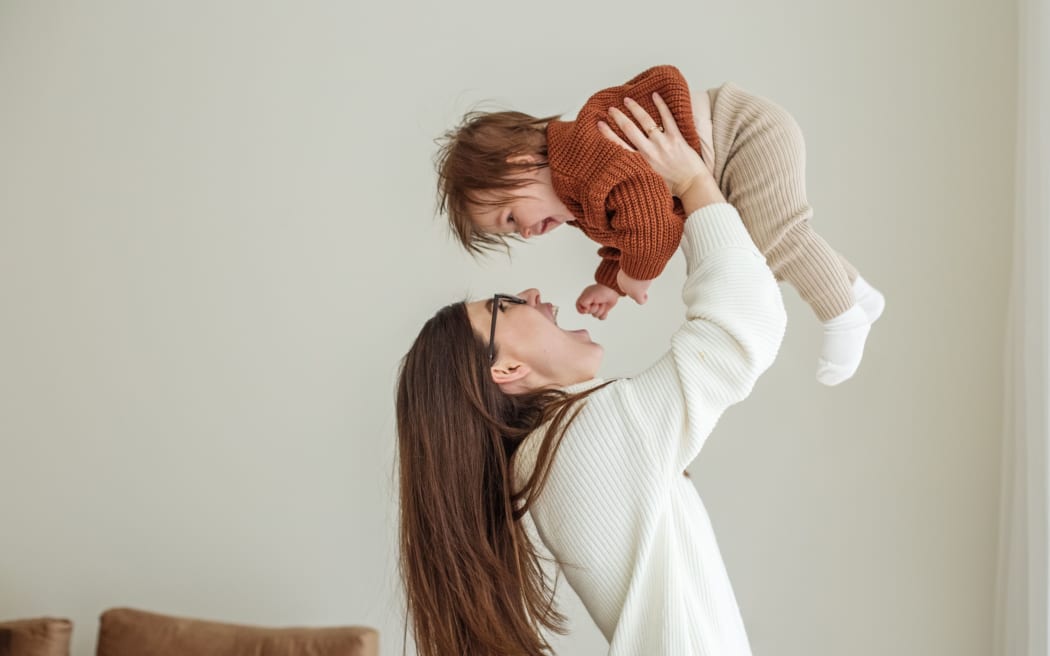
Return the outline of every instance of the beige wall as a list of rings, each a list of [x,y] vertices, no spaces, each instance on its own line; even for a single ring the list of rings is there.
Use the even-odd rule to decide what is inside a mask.
[[[887,294],[889,304],[856,380],[832,390],[813,381],[817,323],[792,290],[786,290],[791,325],[780,358],[747,402],[727,415],[692,471],[714,520],[757,655],[800,656],[814,654],[983,656],[990,651],[1000,428],[1000,368],[1012,195],[1015,18],[1013,4],[990,0],[849,2],[826,0],[620,5],[581,2],[384,4],[379,2],[95,2],[90,4],[0,1],[0,617],[57,614],[76,620],[76,655],[92,653],[97,613],[112,604],[253,623],[367,623],[382,629],[385,654],[401,653],[400,597],[397,590],[392,397],[397,363],[426,316],[462,295],[537,286],[568,310],[594,265],[594,246],[568,228],[518,252],[513,270],[503,258],[479,266],[458,251],[433,213],[432,140],[474,102],[488,98],[535,113],[572,112],[589,93],[656,63],[676,63],[699,86],[731,79],[790,108],[808,135],[811,195],[820,230]],[[644,309],[622,305],[606,324],[567,316],[563,323],[588,327],[607,346],[606,375],[628,375],[659,355],[678,319],[682,262],[676,259]],[[559,642],[565,655],[601,654],[604,642],[570,598],[574,635]]]

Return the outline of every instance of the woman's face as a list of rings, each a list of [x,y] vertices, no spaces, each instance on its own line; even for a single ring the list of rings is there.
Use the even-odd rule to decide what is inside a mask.
[[[527,303],[502,302],[501,309],[492,306],[492,298],[467,304],[468,315],[475,331],[488,343],[493,311],[497,312],[495,338],[497,353],[491,367],[492,379],[508,393],[515,394],[552,386],[562,387],[594,378],[602,361],[603,347],[592,341],[587,330],[563,330],[556,324],[556,309],[552,304],[542,302],[538,289],[528,289],[517,295]]]

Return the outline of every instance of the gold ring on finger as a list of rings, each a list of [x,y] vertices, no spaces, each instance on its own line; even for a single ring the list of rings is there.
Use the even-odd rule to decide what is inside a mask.
[[[649,136],[654,131],[664,132],[663,127],[657,124],[653,124],[653,125],[646,129],[646,136]]]

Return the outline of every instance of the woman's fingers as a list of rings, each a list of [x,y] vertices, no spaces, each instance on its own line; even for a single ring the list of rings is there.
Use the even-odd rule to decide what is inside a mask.
[[[598,121],[598,130],[604,137],[619,145],[626,150],[634,152],[636,150],[621,139],[611,128],[608,124],[603,121]]]
[[[655,121],[641,105],[631,98],[625,98],[624,103],[633,116],[635,120],[631,120],[617,108],[611,108],[607,111],[635,147],[639,149],[643,148],[643,144],[662,138],[664,132],[671,137],[681,138],[681,134],[669,108],[657,92],[652,97],[660,115],[662,124]],[[599,131],[607,138],[630,150],[634,150],[614,133],[606,123],[599,121]]]
[[[617,108],[609,108],[608,114],[654,172],[664,180],[673,196],[685,190],[696,175],[710,175],[698,152],[692,148],[682,135],[667,105],[658,95],[654,94],[653,99],[667,132],[660,132],[659,125],[642,106],[632,99],[626,98],[624,104],[634,116],[634,120]]]
[[[646,111],[641,105],[631,98],[625,98],[624,103],[637,121],[647,138],[657,138],[658,134],[662,133],[662,129],[659,124]]]
[[[614,107],[609,109],[608,112],[621,130],[636,149],[643,150],[650,145],[648,138],[628,116],[618,109]]]
[[[654,92],[652,98],[657,107],[660,114],[665,132],[669,135],[677,137],[681,136],[678,127],[670,110],[659,94]]]

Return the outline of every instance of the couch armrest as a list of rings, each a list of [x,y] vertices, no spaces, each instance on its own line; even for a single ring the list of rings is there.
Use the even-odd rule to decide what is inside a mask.
[[[378,633],[375,629],[360,626],[271,628],[218,622],[164,615],[127,608],[114,608],[102,613],[96,656],[182,656],[190,653],[196,656],[379,656]]]

